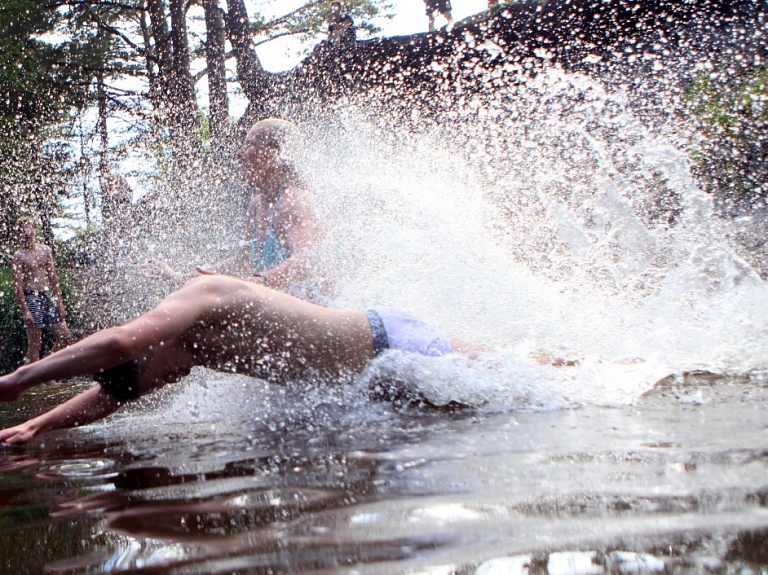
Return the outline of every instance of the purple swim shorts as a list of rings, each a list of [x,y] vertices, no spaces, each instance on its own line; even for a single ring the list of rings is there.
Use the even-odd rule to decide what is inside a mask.
[[[395,349],[435,357],[450,353],[451,349],[450,340],[442,334],[408,312],[396,308],[386,307],[378,307],[365,312],[371,325],[375,354],[378,355],[387,349]]]

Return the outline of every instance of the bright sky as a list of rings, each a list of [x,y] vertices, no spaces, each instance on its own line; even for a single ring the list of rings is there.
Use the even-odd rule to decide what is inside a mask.
[[[425,13],[425,5],[423,0],[388,0],[393,6],[394,19],[387,20],[382,19],[378,24],[382,29],[381,35],[388,36],[408,35],[421,32],[426,32],[428,23]],[[257,51],[264,67],[270,71],[275,72],[293,68],[301,59],[300,48],[289,41],[282,41],[278,40],[257,47]],[[279,14],[284,14],[303,4],[306,0],[246,0],[250,11],[258,4],[261,9]],[[451,0],[454,20],[459,20],[487,9],[487,0]],[[443,26],[446,21],[439,16],[436,22],[437,27]]]

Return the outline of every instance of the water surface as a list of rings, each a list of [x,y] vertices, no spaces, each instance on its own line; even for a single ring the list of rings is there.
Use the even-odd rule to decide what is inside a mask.
[[[765,450],[768,388],[760,376],[734,378],[701,376],[666,380],[631,405],[615,407],[584,405],[568,409],[495,413],[476,408],[443,408],[382,402],[357,389],[348,403],[324,402],[320,389],[309,399],[259,383],[213,376],[203,394],[193,381],[98,425],[51,434],[25,447],[1,451],[2,573],[515,573],[740,572],[768,570],[766,491],[768,459]],[[3,406],[2,424],[15,421],[55,400],[38,391],[23,408]],[[227,396],[244,406],[225,418],[195,414],[198,408],[217,405],[215,397]],[[268,402],[275,407],[249,418],[247,410]]]

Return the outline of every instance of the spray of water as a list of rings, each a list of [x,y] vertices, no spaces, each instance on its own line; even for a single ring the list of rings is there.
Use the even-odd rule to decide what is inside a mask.
[[[364,114],[360,105],[343,108],[340,123],[316,126],[308,162],[321,216],[331,230],[329,247],[343,270],[339,303],[361,308],[381,303],[406,307],[454,335],[489,346],[496,365],[466,371],[460,360],[447,372],[426,367],[433,360],[401,359],[381,368],[392,378],[395,372],[410,372],[406,379],[437,403],[458,402],[501,406],[566,405],[573,401],[631,402],[666,374],[698,369],[730,373],[744,373],[765,368],[766,292],[764,283],[731,248],[707,196],[692,178],[688,159],[670,137],[645,125],[633,112],[622,89],[610,90],[593,79],[552,67],[532,77],[519,77],[513,89],[478,103],[468,97],[455,112],[455,122],[412,124],[411,129],[388,129],[386,116]],[[572,351],[585,358],[578,367],[539,367],[533,359],[540,353],[564,354]]]
[[[458,357],[435,359],[388,354],[375,362],[358,383],[363,389],[394,381],[401,389],[439,405],[455,402],[493,409],[553,409],[588,402],[623,404],[631,402],[664,376],[695,369],[731,373],[748,373],[768,366],[764,343],[768,321],[768,292],[762,280],[734,252],[712,210],[710,197],[699,189],[672,130],[649,126],[634,113],[624,87],[609,88],[594,79],[552,66],[527,74],[522,64],[511,62],[497,70],[498,91],[462,93],[453,108],[435,117],[390,113],[370,100],[341,99],[326,116],[314,115],[301,123],[307,150],[298,165],[315,196],[315,210],[327,233],[317,253],[318,269],[335,270],[337,290],[331,305],[361,308],[387,304],[408,309],[451,335],[488,346],[489,352],[473,363]],[[223,203],[220,173],[208,187],[186,183],[188,218],[172,228],[162,225],[151,228],[126,259],[135,261],[160,255],[180,267],[211,256],[211,245],[234,245],[242,234],[230,201]],[[535,359],[544,353],[580,357],[577,366],[540,365]],[[199,205],[210,205],[202,224]]]

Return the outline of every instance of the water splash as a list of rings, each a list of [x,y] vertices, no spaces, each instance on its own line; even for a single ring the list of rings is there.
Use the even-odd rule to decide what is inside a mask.
[[[650,124],[634,111],[627,86],[609,87],[585,75],[550,66],[531,71],[520,63],[508,62],[495,79],[502,87],[490,93],[463,90],[454,107],[427,117],[414,112],[406,119],[377,100],[340,99],[326,115],[313,115],[302,122],[307,151],[299,166],[316,198],[316,211],[328,234],[317,254],[319,270],[337,269],[339,291],[331,304],[359,308],[388,304],[408,309],[452,335],[487,346],[492,351],[473,367],[451,358],[434,365],[427,358],[389,359],[375,366],[378,372],[440,405],[453,402],[495,409],[552,409],[592,402],[617,404],[632,402],[663,376],[693,369],[743,374],[768,366],[764,343],[768,326],[766,285],[730,247],[722,224],[713,214],[711,198],[700,190],[691,175],[678,124]],[[161,225],[145,235],[127,259],[157,257],[159,251],[179,268],[211,257],[212,245],[235,245],[241,228],[225,223],[211,230],[214,215],[233,222],[233,200],[220,205],[222,172],[219,167],[215,180],[202,187],[191,185],[202,174],[191,174],[186,193],[175,190],[189,217],[173,230]],[[536,361],[538,354],[575,354],[584,359],[575,367],[540,366]],[[199,218],[199,206],[217,207],[211,218]],[[643,363],[613,362],[617,358],[643,358]]]
[[[343,269],[339,303],[362,308],[383,303],[408,308],[449,333],[497,349],[500,373],[490,376],[497,391],[490,393],[487,375],[456,372],[442,376],[422,365],[426,378],[410,368],[416,359],[394,369],[413,373],[409,381],[427,396],[440,386],[439,402],[528,405],[527,395],[551,379],[560,398],[549,406],[579,401],[627,402],[635,399],[665,374],[695,369],[741,374],[766,366],[766,285],[736,253],[713,212],[711,198],[700,190],[691,175],[688,159],[673,134],[644,124],[633,111],[623,89],[609,89],[592,79],[553,67],[516,83],[512,89],[480,102],[467,98],[452,122],[415,122],[407,129],[384,115],[372,116],[362,104],[343,107],[340,123],[315,125],[310,180],[319,197],[318,210],[332,231],[329,246]],[[540,353],[564,353],[572,350],[591,359],[576,368],[530,368],[526,363]],[[644,364],[612,363],[620,357],[643,357]]]

